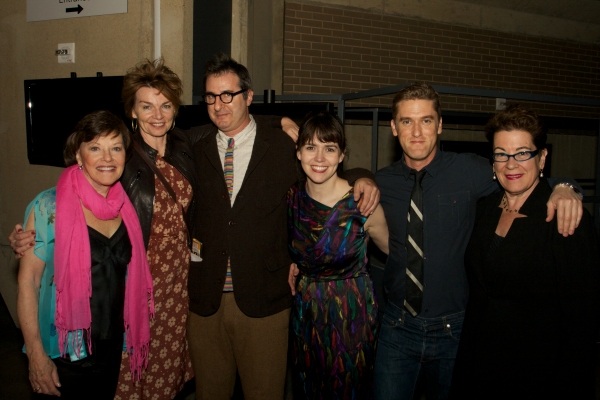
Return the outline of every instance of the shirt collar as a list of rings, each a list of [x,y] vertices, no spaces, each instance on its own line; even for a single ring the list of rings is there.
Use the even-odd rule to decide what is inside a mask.
[[[241,131],[234,136],[235,144],[237,146],[241,145],[241,144],[251,137],[253,132],[256,132],[256,123],[252,115],[250,115],[250,121],[248,125]],[[217,137],[217,143],[221,146],[227,147],[230,137],[228,136],[220,130],[218,130]]]
[[[426,175],[431,175],[429,176],[435,177],[437,173],[439,173],[441,166],[441,160],[443,156],[443,153],[439,147],[437,146],[435,155],[433,160],[425,167],[426,171]],[[411,168],[405,164],[405,157],[403,153],[400,163],[400,169],[402,174],[406,180],[412,180],[411,175]]]

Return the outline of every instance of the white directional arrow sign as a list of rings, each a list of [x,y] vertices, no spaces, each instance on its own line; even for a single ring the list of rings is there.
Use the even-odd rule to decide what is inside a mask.
[[[84,17],[110,14],[127,13],[127,0],[27,0],[27,22],[58,19]]]

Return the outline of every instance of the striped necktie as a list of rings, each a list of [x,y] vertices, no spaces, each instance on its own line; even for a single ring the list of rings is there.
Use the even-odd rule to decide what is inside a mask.
[[[407,262],[405,288],[406,290],[404,304],[405,308],[414,316],[418,315],[421,311],[422,300],[423,296],[424,258],[423,249],[423,191],[421,183],[426,172],[424,169],[420,171],[411,170],[411,175],[415,175],[415,182],[413,187],[408,215],[407,241],[406,245],[407,251]]]
[[[228,141],[228,146],[225,154],[224,163],[224,176],[230,200],[231,201],[233,193],[233,178],[234,180],[233,171],[233,159],[234,139],[230,137]],[[228,259],[227,271],[223,291],[228,292],[233,291],[233,286],[231,268],[230,258]]]
[[[233,194],[233,157],[234,139],[230,137],[228,141],[228,146],[226,150],[224,162],[224,175],[229,195],[230,201]]]

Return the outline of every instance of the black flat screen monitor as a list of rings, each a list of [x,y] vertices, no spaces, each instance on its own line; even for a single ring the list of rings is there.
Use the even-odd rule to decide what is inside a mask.
[[[96,77],[53,79],[24,80],[28,159],[31,164],[65,167],[62,155],[65,142],[79,120],[91,112],[98,110],[108,110],[124,118],[124,109],[121,100],[122,76]],[[123,119],[128,123],[129,119]]]

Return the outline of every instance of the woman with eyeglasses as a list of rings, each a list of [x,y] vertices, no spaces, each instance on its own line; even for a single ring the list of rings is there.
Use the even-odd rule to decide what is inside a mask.
[[[590,215],[586,210],[575,234],[566,238],[558,234],[555,220],[547,222],[544,207],[552,190],[542,174],[548,152],[546,148],[546,130],[535,113],[514,104],[493,117],[485,127],[486,137],[493,145],[493,174],[504,190],[490,195],[478,204],[475,226],[465,257],[470,294],[452,382],[451,398],[512,399],[522,398],[533,399],[553,398],[594,399],[594,363],[596,356],[595,342],[599,325],[600,254],[597,233]]]

